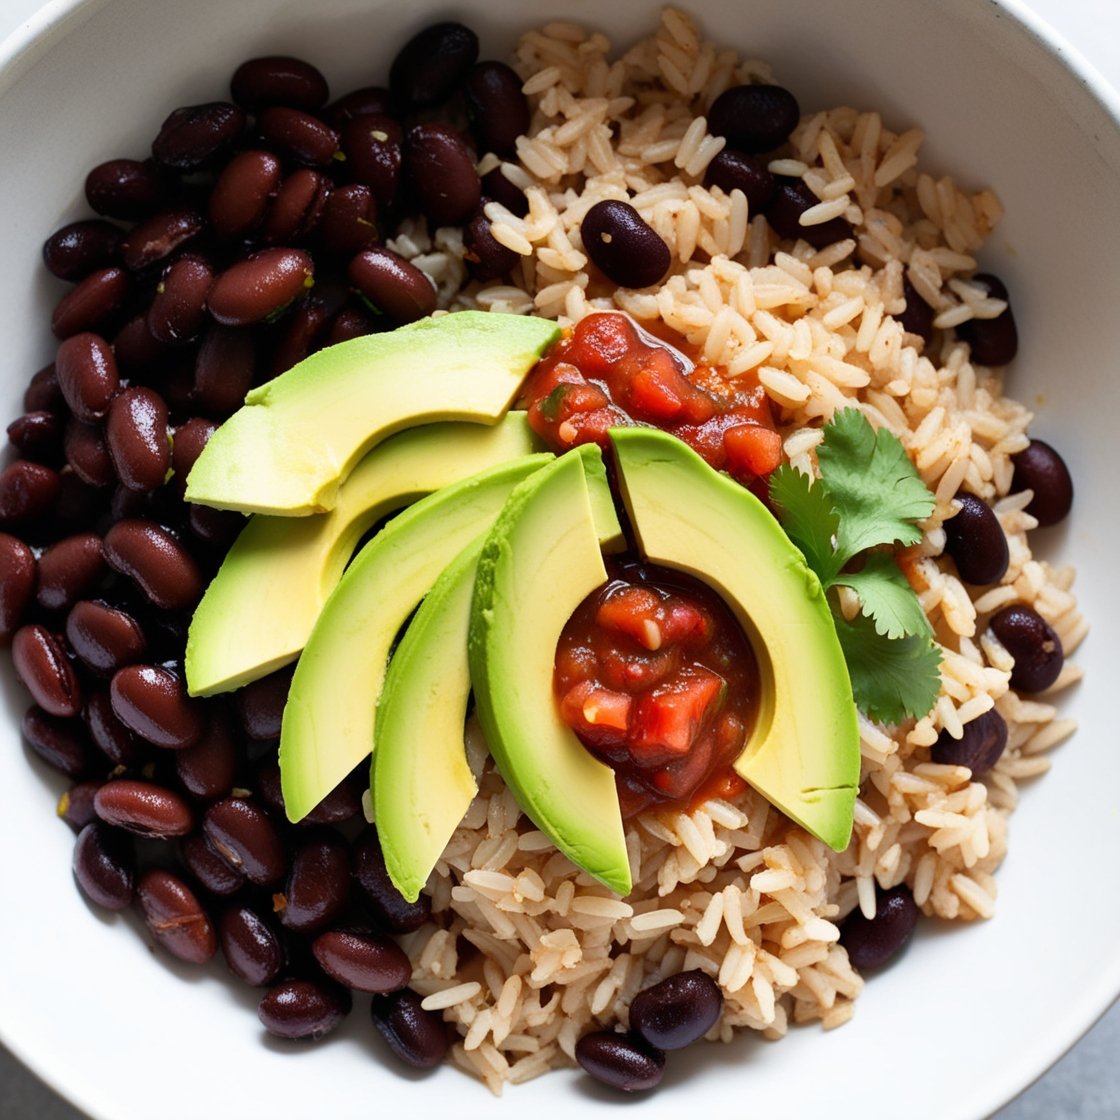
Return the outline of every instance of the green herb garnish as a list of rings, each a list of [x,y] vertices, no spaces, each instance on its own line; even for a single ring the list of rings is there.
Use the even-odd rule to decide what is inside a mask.
[[[838,637],[847,662],[857,708],[871,719],[890,724],[927,714],[940,692],[940,656],[926,615],[888,546],[916,544],[923,535],[915,523],[931,514],[936,501],[917,473],[899,440],[886,430],[875,431],[860,410],[850,408],[837,412],[827,425],[817,451],[821,478],[815,482],[787,464],[777,469],[770,477],[770,494],[782,526],[821,581],[826,593],[840,585],[852,588],[860,599],[862,613],[850,622],[841,615],[835,594],[828,595]]]

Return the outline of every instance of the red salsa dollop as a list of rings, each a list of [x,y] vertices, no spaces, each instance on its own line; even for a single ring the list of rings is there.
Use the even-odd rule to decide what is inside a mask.
[[[752,375],[730,378],[716,368],[692,362],[680,349],[640,328],[629,316],[619,312],[596,312],[585,317],[536,367],[526,385],[522,401],[533,429],[558,453],[591,441],[606,449],[610,427],[640,425],[664,429],[687,443],[716,469],[723,470],[745,486],[755,486],[780,464],[781,438],[774,425],[765,391]]]
[[[755,721],[759,688],[757,661],[744,634],[718,594],[683,574],[630,560],[608,561],[611,578],[582,603],[567,623],[557,647],[554,686],[562,716],[588,749],[614,769],[624,817],[661,804],[689,804],[714,796],[733,796],[745,787],[730,766],[741,751]]]

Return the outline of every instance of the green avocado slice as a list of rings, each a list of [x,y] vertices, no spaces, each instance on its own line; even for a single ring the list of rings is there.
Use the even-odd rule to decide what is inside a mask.
[[[600,539],[614,540],[617,527],[596,523],[596,511],[602,519],[610,499],[597,447],[586,445],[568,453],[527,480],[511,496],[487,537],[478,567],[468,646],[477,713],[496,765],[526,814],[572,862],[623,896],[632,889],[623,825],[613,771],[587,751],[561,717],[552,689],[556,645],[565,623],[581,601],[608,578],[600,552]],[[593,501],[589,488],[604,488]]]
[[[188,633],[185,662],[186,678],[191,695],[204,696],[235,689],[290,662],[299,654],[363,534],[386,515],[431,492],[488,467],[534,452],[538,445],[523,412],[510,412],[494,426],[454,422],[430,424],[397,433],[366,455],[340,487],[335,508],[323,515],[297,519],[256,514],[248,521],[196,609]]]
[[[403,428],[449,419],[493,423],[505,413],[529,369],[560,334],[554,322],[537,318],[466,311],[423,320],[386,333],[361,337],[320,350],[268,383],[250,391],[243,406],[213,434],[188,476],[186,500],[218,508],[296,516],[333,509],[339,485],[369,448]]]
[[[478,473],[431,494],[397,515],[358,553],[324,607],[296,666],[283,716],[280,746],[282,791],[289,819],[300,820],[373,750],[376,707],[393,644],[403,624],[445,568],[474,538],[488,528],[517,484],[554,459],[549,453],[522,457]]]
[[[651,561],[694,575],[720,593],[736,616],[754,648],[762,679],[761,702],[756,726],[734,769],[787,815],[838,852],[849,844],[860,772],[859,732],[849,675],[820,582],[771,514],[750,492],[708,466],[695,452],[673,436],[652,429],[628,428],[611,430],[623,497],[643,555]]]

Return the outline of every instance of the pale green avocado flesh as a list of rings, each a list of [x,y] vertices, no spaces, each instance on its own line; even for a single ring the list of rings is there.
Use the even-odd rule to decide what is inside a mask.
[[[510,497],[488,536],[478,565],[468,647],[478,717],[497,768],[529,818],[572,862],[623,896],[631,890],[631,876],[613,771],[587,751],[563,720],[552,692],[555,649],[564,625],[581,601],[607,579],[599,546],[620,537],[608,490],[592,500],[589,487],[607,487],[597,447],[588,445],[568,453],[527,480]]]
[[[734,769],[783,812],[835,850],[843,850],[849,842],[860,772],[860,754],[857,715],[846,665],[820,582],[767,509],[747,490],[714,470],[677,438],[652,429],[628,428],[611,430],[623,497],[642,555],[650,561],[688,573],[713,587],[731,608],[755,650],[761,677],[761,701],[755,728]]]
[[[237,688],[294,660],[305,644],[330,593],[334,589],[363,534],[385,516],[427,494],[484,469],[537,450],[538,445],[523,412],[510,412],[494,426],[456,422],[429,424],[399,432],[368,453],[340,486],[333,510],[315,517],[293,518],[256,514],[249,519],[196,609],[188,633],[185,668],[189,693],[201,697]]]
[[[369,449],[402,428],[451,419],[494,424],[507,410],[528,371],[560,334],[556,324],[540,318],[465,311],[423,320],[390,332],[365,336],[323,349],[247,395],[245,404],[213,434],[187,478],[186,500],[218,508],[294,516],[332,510],[340,483]]]
[[[446,567],[478,535],[487,530],[516,485],[554,459],[549,453],[522,457],[457,482],[423,498],[395,517],[358,553],[326,603],[297,663],[283,717],[280,747],[282,791],[289,819],[298,822],[370,754],[374,743],[375,713],[392,646],[403,624]]]

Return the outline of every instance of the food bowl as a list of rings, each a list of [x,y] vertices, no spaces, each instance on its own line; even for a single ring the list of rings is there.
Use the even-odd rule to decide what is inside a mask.
[[[748,18],[732,3],[699,0],[687,6],[707,36],[768,62],[808,109],[845,103],[879,110],[894,127],[924,127],[923,164],[970,187],[993,186],[1007,212],[981,259],[1014,290],[1023,349],[1008,374],[1007,391],[1036,411],[1032,433],[1063,447],[1078,493],[1072,520],[1035,538],[1044,554],[1078,566],[1077,597],[1093,629],[1076,656],[1086,679],[1061,699],[1080,730],[1053,754],[1053,771],[1027,788],[1011,823],[1010,853],[997,875],[999,897],[994,918],[953,928],[926,921],[902,958],[870,980],[851,1022],[832,1032],[804,1025],[773,1046],[755,1036],[695,1048],[673,1064],[656,1096],[625,1102],[571,1070],[508,1089],[500,1101],[450,1067],[419,1077],[392,1063],[360,1008],[337,1035],[309,1045],[268,1038],[255,1019],[256,992],[232,987],[219,962],[198,971],[148,949],[143,926],[130,915],[107,915],[89,906],[69,881],[72,837],[52,811],[64,783],[20,746],[17,724],[26,696],[6,671],[3,836],[7,859],[0,1030],[7,1045],[54,1087],[98,1120],[213,1115],[363,1116],[373,1107],[486,1115],[605,1115],[625,1106],[661,1117],[699,1106],[804,1115],[820,1112],[974,1120],[996,1109],[1056,1059],[1120,993],[1120,899],[1109,889],[1111,857],[1120,847],[1120,761],[1114,749],[1108,671],[1119,659],[1120,614],[1110,582],[1118,539],[1107,450],[1120,394],[1110,373],[1120,341],[1115,263],[1120,248],[1120,127],[1105,96],[1011,6],[913,0],[824,7],[805,0],[755,3]],[[451,14],[474,26],[492,58],[510,51],[519,32],[545,17],[571,19],[601,28],[620,48],[653,31],[656,5],[602,6],[563,0],[531,19],[511,0],[454,9],[431,3],[395,7],[330,0],[311,9],[266,0],[169,6],[134,0],[91,0],[46,8],[37,37],[16,41],[0,79],[0,202],[8,219],[2,322],[8,349],[1,399],[6,417],[17,416],[24,383],[54,352],[46,320],[61,288],[38,264],[41,242],[54,228],[85,214],[80,185],[86,169],[112,156],[140,154],[173,107],[221,97],[236,64],[257,54],[296,54],[316,62],[338,90],[380,80],[400,43],[423,24]]]

